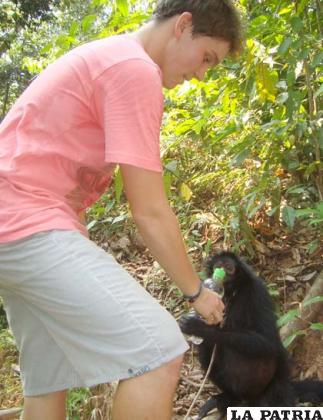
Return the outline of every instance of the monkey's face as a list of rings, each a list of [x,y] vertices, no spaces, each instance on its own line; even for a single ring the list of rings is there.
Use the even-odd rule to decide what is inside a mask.
[[[221,253],[210,258],[207,263],[207,273],[210,278],[204,282],[205,286],[215,291],[222,296],[228,297],[234,292],[236,285],[235,286],[237,275],[237,262],[234,255],[230,253]],[[217,269],[221,269],[225,272],[221,279],[217,275]]]
[[[219,268],[223,268],[225,272],[227,278],[234,276],[234,275],[236,271],[236,264],[234,260],[229,257],[221,257],[218,259],[216,259],[213,265],[213,269]]]

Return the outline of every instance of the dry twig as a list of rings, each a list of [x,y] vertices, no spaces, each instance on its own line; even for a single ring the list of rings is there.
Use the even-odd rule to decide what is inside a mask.
[[[210,362],[206,373],[202,383],[199,390],[198,391],[185,417],[184,416],[184,420],[187,420],[197,400],[203,389],[210,372],[212,366],[214,361],[216,348],[216,344],[213,349],[213,350]]]

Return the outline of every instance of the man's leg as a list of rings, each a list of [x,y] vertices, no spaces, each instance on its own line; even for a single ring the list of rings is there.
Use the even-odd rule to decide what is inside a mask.
[[[34,397],[25,397],[24,406],[24,411],[23,420],[65,420],[66,418],[66,397],[67,391],[58,391],[60,392],[49,393],[51,394],[42,395]]]
[[[184,356],[180,356],[156,369],[142,375],[122,381],[119,384],[114,400],[112,416],[114,420],[170,420],[172,417],[172,411],[173,399],[178,383],[181,364]]]

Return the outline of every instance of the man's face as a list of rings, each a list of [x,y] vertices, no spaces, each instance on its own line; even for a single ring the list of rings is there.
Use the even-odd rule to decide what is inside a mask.
[[[189,16],[184,15],[180,16],[174,30],[174,36],[167,47],[161,67],[163,75],[163,86],[166,88],[172,88],[186,80],[190,80],[195,77],[199,80],[203,80],[205,74],[208,69],[215,66],[223,60],[227,55],[229,51],[229,42],[218,38],[213,38],[201,35],[192,36],[192,28]]]

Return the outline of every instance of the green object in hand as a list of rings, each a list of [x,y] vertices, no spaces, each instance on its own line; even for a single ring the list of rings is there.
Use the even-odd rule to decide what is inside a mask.
[[[215,268],[213,272],[212,279],[214,280],[218,280],[223,281],[225,277],[226,274],[224,269],[222,268]]]

